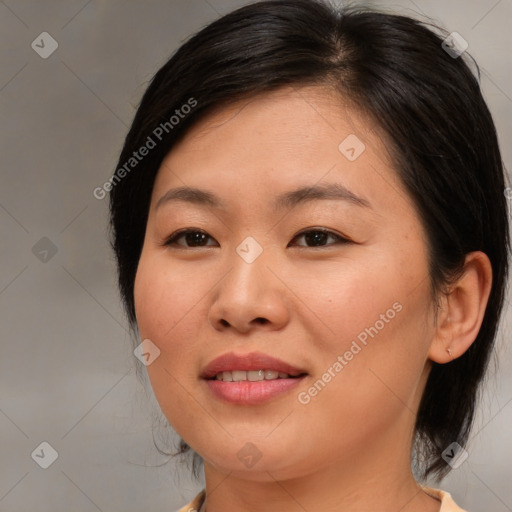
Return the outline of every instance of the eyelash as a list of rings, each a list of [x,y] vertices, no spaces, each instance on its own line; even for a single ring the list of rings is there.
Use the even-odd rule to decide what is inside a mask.
[[[298,247],[314,248],[328,247],[337,244],[346,244],[353,243],[349,239],[326,229],[318,228],[308,229],[300,232],[293,237],[292,241],[310,233],[322,233],[326,235],[334,237],[336,241],[334,243],[323,245],[313,246],[302,245]],[[200,245],[196,246],[183,246],[176,243],[177,240],[188,234],[199,233],[203,234],[212,239],[206,232],[200,229],[184,229],[174,233],[167,238],[162,245],[165,246],[177,246],[185,249],[189,249],[207,247],[212,247],[211,245],[203,246]]]

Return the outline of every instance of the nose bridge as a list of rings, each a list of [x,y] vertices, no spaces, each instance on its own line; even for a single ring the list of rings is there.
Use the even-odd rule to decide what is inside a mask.
[[[233,298],[239,301],[241,306],[244,302],[256,301],[257,297],[263,295],[272,286],[269,282],[269,273],[266,267],[269,263],[270,252],[268,248],[264,248],[254,237],[248,236],[236,247],[232,254],[228,255],[229,265],[231,269],[224,287],[224,293],[234,294]]]

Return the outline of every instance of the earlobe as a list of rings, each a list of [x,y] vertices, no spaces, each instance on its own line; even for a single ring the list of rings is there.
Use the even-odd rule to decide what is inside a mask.
[[[492,269],[490,261],[486,254],[480,251],[476,251],[466,254],[463,272],[457,281],[451,284],[449,291],[443,296],[437,324],[435,328],[435,335],[432,341],[428,355],[429,359],[440,364],[448,363],[464,354],[475,340],[482,324],[492,285]]]

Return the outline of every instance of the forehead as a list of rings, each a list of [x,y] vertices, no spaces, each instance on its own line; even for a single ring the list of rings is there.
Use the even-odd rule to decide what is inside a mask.
[[[318,85],[299,88],[287,87],[240,101],[207,115],[196,124],[165,158],[157,176],[153,201],[158,201],[168,188],[189,186],[214,190],[218,193],[244,202],[251,194],[275,203],[276,196],[299,186],[306,187],[336,182],[360,197],[367,197],[380,189],[382,195],[397,195],[408,201],[395,169],[391,165],[386,143],[376,125],[333,91]],[[397,204],[396,198],[391,201]]]
[[[264,93],[217,108],[198,121],[180,142],[172,150],[170,156],[172,161],[172,154],[200,149],[204,150],[208,149],[210,153],[222,152],[225,147],[233,147],[242,141],[245,150],[256,147],[273,149],[271,153],[258,152],[257,156],[260,161],[266,157],[281,153],[292,148],[302,156],[319,143],[331,144],[336,151],[340,137],[359,131],[361,137],[367,137],[366,131],[373,128],[369,119],[365,119],[361,113],[334,91],[324,86],[307,86],[299,87],[286,86],[273,91]],[[308,147],[303,146],[308,141]]]

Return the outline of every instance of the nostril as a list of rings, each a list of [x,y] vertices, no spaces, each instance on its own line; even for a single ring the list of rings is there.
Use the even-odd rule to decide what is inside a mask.
[[[261,324],[265,324],[269,321],[265,318],[259,317],[254,320]]]

